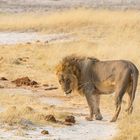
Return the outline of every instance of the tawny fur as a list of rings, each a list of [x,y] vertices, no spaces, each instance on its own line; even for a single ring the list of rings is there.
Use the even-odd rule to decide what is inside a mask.
[[[131,114],[133,107],[133,101],[135,97],[135,95],[138,79],[139,72],[135,65],[132,62],[124,60],[101,61],[96,58],[92,57],[80,57],[72,55],[64,58],[57,67],[56,71],[57,71],[58,78],[63,90],[64,90],[66,94],[70,93],[71,91],[76,90],[80,93],[84,95],[85,95],[90,111],[90,116],[85,119],[90,120],[92,121],[94,113],[96,119],[100,120],[102,119],[102,115],[101,115],[99,106],[100,100],[100,95],[103,94],[107,94],[115,92],[115,102],[116,108],[115,113],[111,121],[113,122],[117,120],[119,113],[121,109],[121,104],[123,96],[126,92],[127,92],[129,96],[129,101],[127,110],[129,114],[130,112]]]

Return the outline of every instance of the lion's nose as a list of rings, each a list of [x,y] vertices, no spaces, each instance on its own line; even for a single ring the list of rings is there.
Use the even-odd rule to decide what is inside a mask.
[[[67,95],[71,93],[73,91],[70,89],[66,91],[65,92],[66,96]]]

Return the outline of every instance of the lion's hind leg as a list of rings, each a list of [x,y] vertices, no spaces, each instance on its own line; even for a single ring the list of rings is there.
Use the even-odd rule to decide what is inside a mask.
[[[116,110],[114,115],[111,121],[111,122],[115,122],[117,119],[119,115],[121,108],[122,99],[127,89],[128,83],[127,83],[129,79],[128,80],[128,75],[130,71],[126,71],[126,72],[121,78],[119,81],[121,82],[117,85],[115,93],[115,102]]]
[[[121,88],[117,93],[116,91],[115,104],[116,108],[115,113],[111,121],[109,122],[115,122],[117,119],[121,110],[121,107],[122,99],[126,90],[126,88]]]
[[[128,99],[128,108],[130,106],[132,95],[132,83],[130,83],[127,89]],[[131,114],[133,110],[133,106],[131,104],[131,107],[125,110],[129,113],[127,114]]]
[[[121,108],[122,98],[125,92],[124,90],[123,92],[119,91],[121,92],[117,93],[116,92],[115,103],[116,108],[115,113],[113,117],[110,122],[115,122],[117,119],[121,110]]]

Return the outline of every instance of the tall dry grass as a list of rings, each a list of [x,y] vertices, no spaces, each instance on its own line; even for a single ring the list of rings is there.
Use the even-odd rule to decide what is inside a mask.
[[[140,120],[140,116],[139,103],[140,97],[139,95],[137,96],[136,97],[134,105],[134,110],[131,116],[130,114],[129,116],[125,114],[126,115],[121,115],[123,116],[121,120],[119,120],[119,124],[118,126],[119,128],[118,133],[114,139],[115,140],[139,140],[140,136],[140,128],[139,124]]]
[[[50,14],[43,13],[32,13],[12,14],[0,14],[0,30],[3,31],[7,30],[10,31],[31,31],[29,30],[37,31],[58,32],[65,32],[74,31],[81,28],[86,27],[91,27],[96,30],[113,29],[112,31],[118,30],[120,32],[128,32],[131,30],[136,31],[140,31],[140,12],[138,11],[116,11],[102,10],[84,9],[81,8],[77,9],[73,9],[55,13],[48,13]]]

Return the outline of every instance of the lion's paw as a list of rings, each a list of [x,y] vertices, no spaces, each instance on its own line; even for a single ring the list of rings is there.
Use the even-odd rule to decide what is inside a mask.
[[[101,114],[98,115],[94,117],[96,118],[94,119],[98,120],[102,120],[103,118]]]
[[[109,121],[112,122],[116,122],[116,118],[113,118]]]
[[[85,117],[86,120],[89,121],[93,121],[93,118],[89,117]]]

